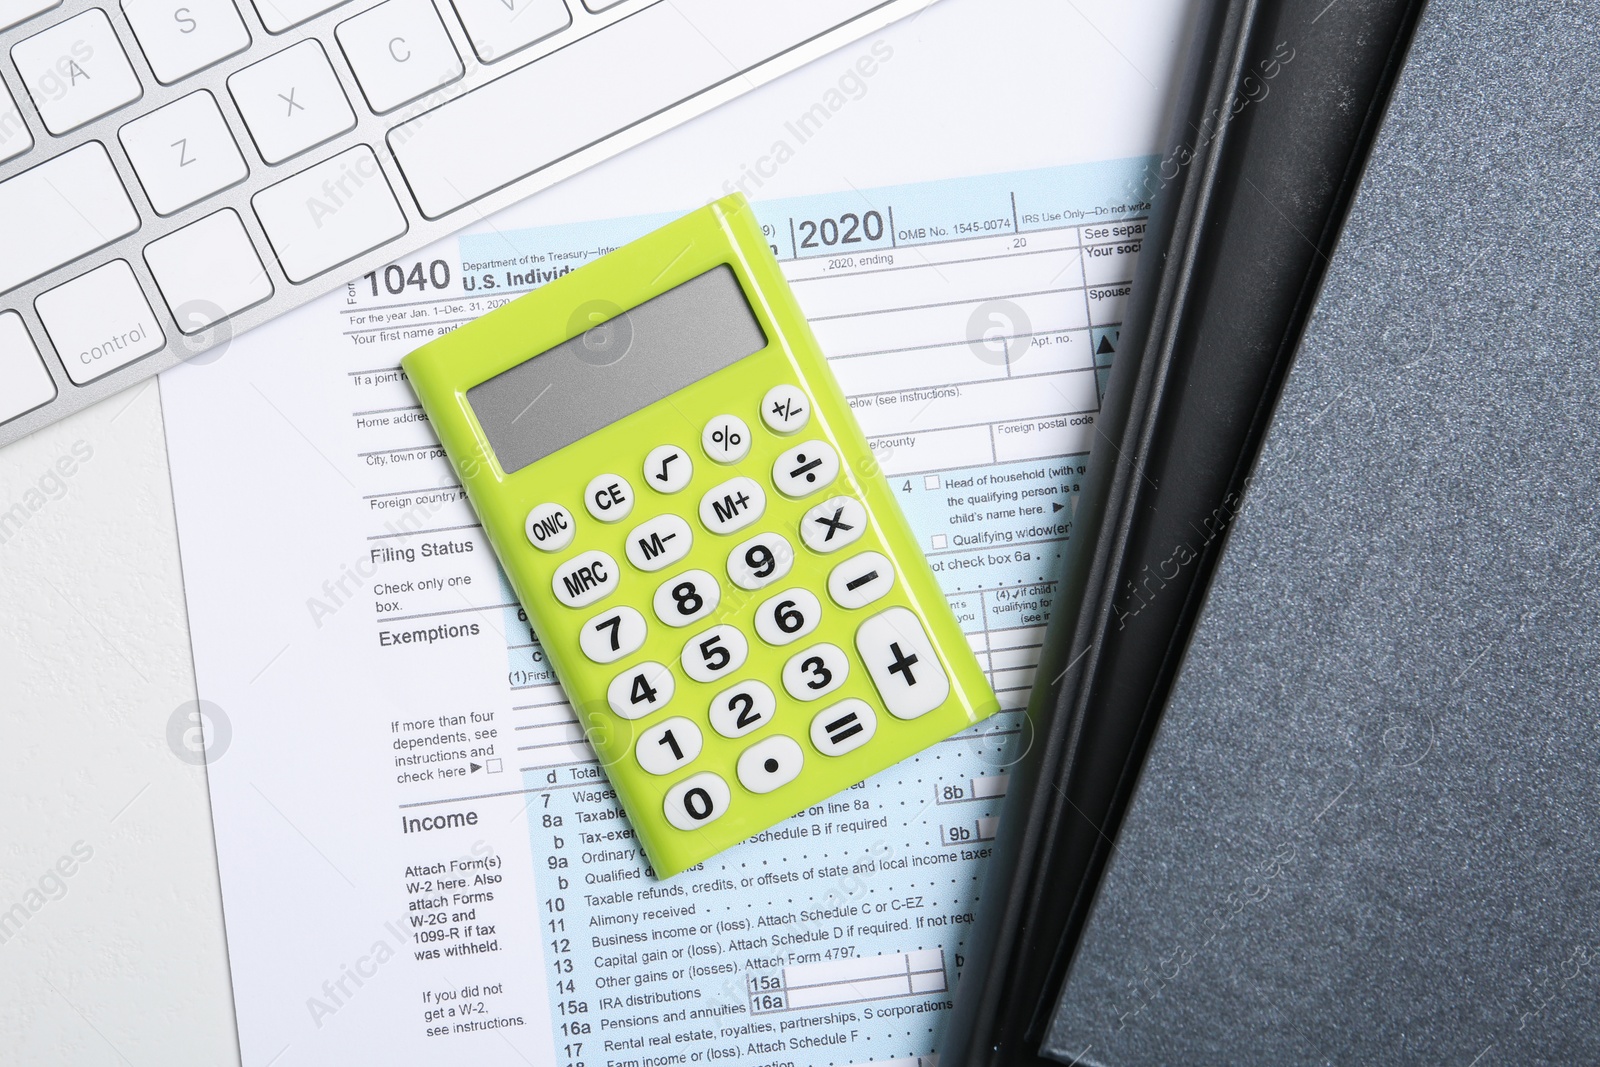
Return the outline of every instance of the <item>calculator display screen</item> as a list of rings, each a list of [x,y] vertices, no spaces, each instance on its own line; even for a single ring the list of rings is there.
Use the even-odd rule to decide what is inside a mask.
[[[766,347],[767,339],[732,268],[723,264],[624,312],[598,301],[575,309],[576,322],[592,328],[467,390],[468,400],[503,469],[510,474]]]

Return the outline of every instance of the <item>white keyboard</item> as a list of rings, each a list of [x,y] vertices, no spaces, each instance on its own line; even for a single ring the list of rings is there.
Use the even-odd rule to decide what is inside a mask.
[[[0,444],[6,443],[444,235],[934,1],[931,0],[250,0],[0,0]]]

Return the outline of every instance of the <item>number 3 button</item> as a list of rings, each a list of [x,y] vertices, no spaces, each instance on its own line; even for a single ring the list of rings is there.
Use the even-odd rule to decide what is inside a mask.
[[[837,689],[848,678],[849,662],[844,652],[835,645],[824,643],[807,648],[791,657],[782,669],[782,682],[789,695],[800,701],[815,700]]]

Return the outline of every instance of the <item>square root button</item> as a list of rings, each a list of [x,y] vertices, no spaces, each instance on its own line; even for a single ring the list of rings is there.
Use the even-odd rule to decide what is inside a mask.
[[[72,382],[83,385],[164,347],[166,339],[127,261],[117,259],[40,295],[34,304]]]

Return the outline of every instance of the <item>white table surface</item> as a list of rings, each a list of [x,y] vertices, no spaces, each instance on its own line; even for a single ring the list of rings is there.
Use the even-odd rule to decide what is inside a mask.
[[[28,499],[29,490],[51,490],[12,537],[0,531],[0,923],[0,1064],[229,1064],[239,1062],[204,768],[176,756],[168,741],[169,721],[196,697],[158,384],[146,382],[0,451],[0,513]],[[1075,6],[1044,0],[945,0],[911,26],[891,31],[897,55],[819,137],[756,193],[762,198],[1143,154],[1154,150],[1164,121],[1159,111],[1178,46],[1177,32],[1150,35],[1151,26],[1171,26],[1190,0],[1082,0]],[[766,150],[784,118],[810,108],[856,54],[848,48],[545,194],[550,222],[687,208],[715,196]],[[75,449],[92,452],[58,485],[49,474]],[[65,877],[52,872],[75,848],[93,851]],[[27,915],[14,933],[3,916],[20,904]],[[1018,16],[1009,32],[993,32],[1000,11]],[[952,70],[949,41],[961,40],[960,71]],[[983,151],[950,152],[940,135]],[[972,98],[979,83],[992,95],[987,103]]]

